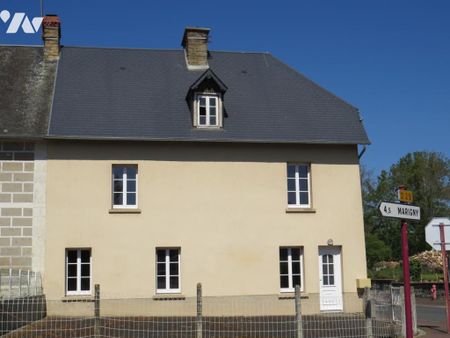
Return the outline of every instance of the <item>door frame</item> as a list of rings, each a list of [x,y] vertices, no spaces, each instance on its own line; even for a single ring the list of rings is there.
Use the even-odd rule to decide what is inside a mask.
[[[343,312],[343,291],[342,256],[342,246],[319,246],[318,249],[319,276],[319,306],[321,312]],[[322,260],[322,256],[326,254],[333,254],[334,279],[336,291],[338,296],[336,304],[331,305],[327,309],[322,302],[323,292],[325,292],[325,288],[322,284],[323,279]],[[337,271],[339,271],[339,276],[337,272]]]

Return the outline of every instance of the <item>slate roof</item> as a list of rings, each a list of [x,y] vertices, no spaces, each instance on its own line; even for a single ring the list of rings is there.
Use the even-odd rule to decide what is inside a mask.
[[[7,46],[0,46],[0,138],[41,138],[45,136],[47,132],[48,122],[48,116],[51,106],[55,74],[56,63],[45,63],[43,60],[43,47]]]
[[[186,98],[189,89],[204,72],[187,70],[183,50],[159,50],[63,47],[59,61],[53,105],[48,136],[53,138],[147,140],[243,142],[278,142],[338,144],[365,144],[369,143],[357,109],[330,93],[267,53],[210,52],[209,64],[211,69],[227,88],[224,98],[225,116],[222,130],[200,130],[192,127],[192,116]]]

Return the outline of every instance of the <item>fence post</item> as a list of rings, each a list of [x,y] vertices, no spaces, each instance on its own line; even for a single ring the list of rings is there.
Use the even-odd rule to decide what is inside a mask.
[[[34,295],[36,296],[38,295],[37,284],[37,274],[35,271],[34,276],[34,282],[35,280],[34,285]]]
[[[371,338],[373,337],[373,322],[372,318],[374,314],[373,311],[374,310],[373,303],[373,299],[372,294],[370,288],[366,287],[364,291],[364,296],[363,300],[365,319],[366,333],[366,337]]]
[[[400,288],[400,297],[401,315],[401,324],[402,326],[401,331],[401,335],[402,337],[406,337],[406,327],[405,308],[405,301],[404,288],[402,285]]]
[[[22,295],[22,269],[19,269],[19,297],[23,296]]]
[[[30,291],[30,270],[28,270],[27,273],[27,296],[29,297],[31,296]]]
[[[13,297],[11,296],[12,288],[12,270],[10,267],[9,272],[9,298]]]
[[[201,283],[198,283],[197,286],[197,309],[196,326],[196,330],[197,334],[196,337],[198,338],[202,338],[202,330],[203,332],[202,323],[202,287]]]
[[[94,305],[94,311],[95,315],[94,322],[94,337],[98,338],[99,336],[100,338],[100,286],[99,284],[95,284],[95,288]]]
[[[296,284],[295,289],[295,311],[296,315],[297,333],[296,338],[303,338],[303,333],[302,318],[301,303],[300,290],[300,286]]]

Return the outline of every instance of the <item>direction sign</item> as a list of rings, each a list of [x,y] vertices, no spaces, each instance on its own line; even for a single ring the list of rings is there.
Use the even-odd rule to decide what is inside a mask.
[[[379,209],[383,217],[387,217],[403,219],[420,220],[420,207],[409,205],[402,204],[398,203],[382,202],[380,205]]]
[[[434,218],[425,226],[425,236],[426,242],[436,250],[440,251],[441,249],[440,233],[439,224],[442,223],[444,224],[445,241],[447,251],[450,250],[450,218]]]

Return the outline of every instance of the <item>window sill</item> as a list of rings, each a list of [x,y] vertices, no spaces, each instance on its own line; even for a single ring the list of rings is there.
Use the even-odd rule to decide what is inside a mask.
[[[220,126],[194,126],[194,130],[222,130],[224,129]]]
[[[286,213],[316,213],[316,209],[312,208],[308,208],[292,207],[287,207],[286,209]]]
[[[62,302],[94,302],[94,296],[92,295],[67,295],[62,298]]]
[[[142,212],[141,209],[129,208],[112,208],[114,209],[109,209],[109,213],[112,214],[139,214]]]
[[[182,294],[157,294],[152,297],[154,301],[155,300],[185,300],[186,298],[186,296]]]
[[[293,292],[287,292],[285,293],[281,293],[278,295],[278,299],[282,300],[285,299],[295,299],[295,293]],[[309,294],[304,292],[301,292],[300,294],[300,298],[303,299],[309,299]]]

